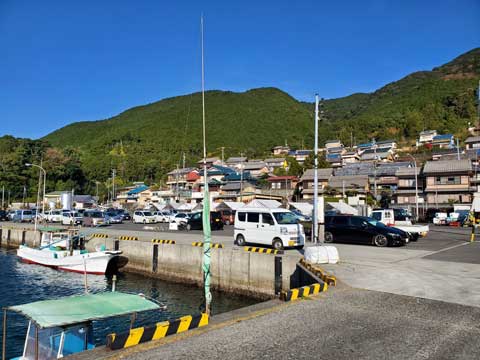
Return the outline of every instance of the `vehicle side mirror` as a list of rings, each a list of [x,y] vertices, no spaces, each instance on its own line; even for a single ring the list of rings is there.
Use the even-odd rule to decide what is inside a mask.
[[[361,226],[362,228],[366,228],[370,225],[368,223],[364,222],[363,222]]]

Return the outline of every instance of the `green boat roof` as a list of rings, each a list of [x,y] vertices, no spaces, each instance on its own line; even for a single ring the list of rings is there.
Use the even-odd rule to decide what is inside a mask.
[[[61,227],[47,226],[43,226],[45,227],[38,227],[38,230],[44,232],[67,232],[68,230],[68,229]]]
[[[36,323],[39,327],[44,328],[76,324],[92,320],[96,320],[143,311],[158,309],[159,305],[139,295],[129,294],[118,292],[105,292],[107,293],[80,295],[53,300],[39,301],[21,305],[8,307],[8,310],[19,312]]]

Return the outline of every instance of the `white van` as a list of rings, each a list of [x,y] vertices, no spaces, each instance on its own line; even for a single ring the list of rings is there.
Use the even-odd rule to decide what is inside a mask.
[[[298,223],[297,217],[288,210],[284,209],[248,208],[242,208],[236,211],[235,217],[234,238],[237,245],[242,246],[248,243],[252,243],[270,246],[277,250],[289,247],[303,248],[305,241],[305,233],[302,225]]]
[[[156,223],[157,221],[155,215],[153,215],[153,213],[149,211],[144,211],[138,210],[134,212],[133,217],[133,223],[141,223],[145,224],[150,223]]]

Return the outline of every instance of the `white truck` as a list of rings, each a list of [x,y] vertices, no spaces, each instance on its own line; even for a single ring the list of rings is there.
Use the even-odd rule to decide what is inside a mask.
[[[381,222],[386,225],[394,227],[404,231],[408,233],[410,237],[410,240],[415,241],[420,237],[424,237],[428,234],[429,230],[429,225],[413,225],[411,221],[408,217],[402,217],[402,220],[395,219],[395,213],[393,209],[377,209],[372,211],[371,217],[377,221]]]

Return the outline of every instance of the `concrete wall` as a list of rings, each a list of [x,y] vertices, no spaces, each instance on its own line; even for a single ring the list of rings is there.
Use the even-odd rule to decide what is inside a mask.
[[[222,291],[253,296],[259,298],[269,298],[275,296],[275,255],[252,253],[236,248],[212,249],[211,254],[211,280],[212,288]],[[201,286],[203,282],[202,262],[203,258],[203,248],[189,245],[178,245],[158,244],[158,263],[155,273],[153,267],[154,244],[142,241],[119,241],[119,249],[130,259],[124,270],[141,273],[146,275],[160,278],[167,281],[195,284]],[[298,258],[291,256],[282,256],[282,289],[286,290],[296,286],[298,282],[298,278],[296,269]],[[34,238],[34,232],[30,230],[10,229],[10,240],[7,245],[7,229],[3,227],[1,246],[13,248],[17,247],[21,244],[23,231],[25,231],[25,243],[32,246]],[[111,238],[93,238],[87,244],[87,249],[93,251],[101,245],[105,245],[107,249],[114,249],[115,240]],[[36,243],[38,245],[40,236],[37,232]]]

